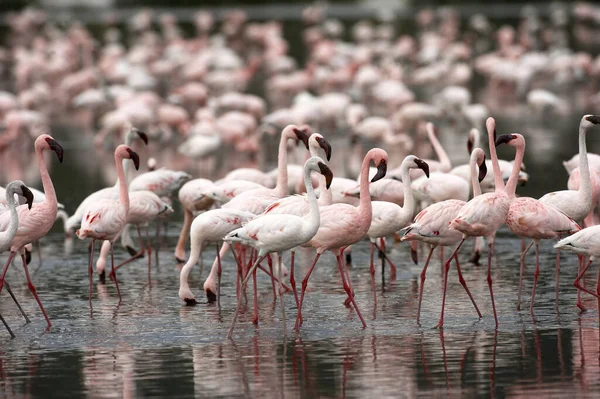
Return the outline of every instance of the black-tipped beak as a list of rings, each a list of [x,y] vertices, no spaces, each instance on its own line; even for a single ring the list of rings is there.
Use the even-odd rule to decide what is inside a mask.
[[[21,186],[22,196],[26,198],[26,202],[28,206],[28,209],[31,209],[34,200],[34,196],[33,194],[28,187],[27,187],[23,185]]]
[[[333,174],[330,168],[325,164],[321,162],[318,162],[318,167],[319,165],[320,172],[326,179],[326,189],[329,189],[331,185],[333,177]]]
[[[138,154],[129,148],[127,150],[130,156],[130,158],[133,162],[136,170],[139,170],[140,161],[139,156]]]
[[[328,141],[323,138],[319,137],[316,140],[321,148],[323,149],[326,155],[326,156],[327,161],[330,161],[331,157],[332,150],[331,146]]]
[[[592,123],[595,124],[600,124],[600,116],[598,115],[589,115],[591,116],[587,116],[586,119],[587,120]]]
[[[498,137],[495,141],[495,146],[497,147],[502,144],[508,143],[513,140],[517,138],[515,135],[507,134],[506,135],[502,135]]]
[[[381,179],[386,176],[387,170],[387,163],[383,158],[377,167],[377,172],[375,176],[371,179],[371,182],[375,182]]]
[[[467,144],[468,153],[471,154],[473,150],[473,144],[474,144],[472,139],[470,138],[469,137]]]
[[[140,138],[145,144],[146,145],[148,145],[148,138],[147,134],[141,131],[137,130],[136,132]]]
[[[297,137],[298,141],[302,141],[308,151],[309,148],[309,143],[308,145],[309,136],[306,129],[300,129],[294,128],[293,130]]]
[[[414,161],[418,168],[422,169],[427,177],[428,179],[429,177],[429,166],[426,162],[418,158]]]
[[[485,160],[485,155],[482,163],[479,167],[478,181],[481,183],[486,176],[487,174],[487,166]]]
[[[58,158],[59,162],[63,163],[63,153],[64,151],[61,145],[53,139],[49,138],[46,139],[50,149],[56,153]]]

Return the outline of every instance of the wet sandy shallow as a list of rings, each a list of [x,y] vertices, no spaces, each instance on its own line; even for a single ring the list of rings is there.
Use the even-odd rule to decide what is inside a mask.
[[[20,267],[12,267],[7,278],[33,321],[26,326],[6,292],[1,296],[0,310],[18,336],[12,340],[4,330],[0,335],[0,391],[7,397],[61,397],[85,394],[95,397],[149,396],[206,397],[263,395],[267,397],[300,396],[420,396],[455,394],[542,395],[576,392],[577,396],[590,395],[600,387],[600,370],[597,301],[593,298],[584,297],[590,310],[579,315],[572,283],[576,270],[576,257],[564,253],[562,258],[560,312],[555,311],[554,256],[549,242],[543,244],[534,322],[528,312],[534,257],[529,257],[522,311],[516,311],[519,241],[503,229],[499,235],[493,273],[500,328],[495,332],[485,268],[467,263],[467,252],[462,254],[465,278],[484,316],[480,321],[456,277],[455,268],[451,268],[444,331],[433,329],[439,317],[443,279],[438,256],[434,256],[426,282],[420,327],[416,322],[420,266],[411,263],[405,244],[393,246],[390,255],[399,268],[396,280],[382,283],[378,266],[376,308],[373,303],[368,264],[369,247],[367,241],[355,246],[351,274],[358,304],[369,326],[363,330],[355,313],[342,305],[345,296],[332,255],[323,256],[310,281],[305,304],[305,322],[299,334],[292,329],[296,311],[293,295],[285,295],[289,335],[283,336],[279,302],[273,300],[270,282],[264,274],[259,280],[260,321],[258,327],[252,326],[251,290],[249,307],[244,307],[232,342],[226,337],[235,306],[234,262],[230,256],[225,258],[221,308],[206,302],[201,286],[214,256],[210,249],[204,255],[204,267],[200,278],[198,266],[191,274],[191,287],[201,304],[187,308],[177,297],[179,267],[171,256],[178,228],[171,222],[168,248],[160,251],[159,266],[154,263],[149,283],[144,259],[118,271],[123,300],[118,306],[115,285],[95,283],[93,315],[90,319],[87,292],[86,246],[77,241],[72,256],[64,257],[62,234],[53,234],[44,241],[44,263],[33,278],[54,326],[46,332],[44,320],[27,288]],[[301,280],[311,255],[308,251],[300,254],[296,280]],[[596,286],[596,269],[590,269],[587,286]],[[119,250],[118,260],[126,256]]]

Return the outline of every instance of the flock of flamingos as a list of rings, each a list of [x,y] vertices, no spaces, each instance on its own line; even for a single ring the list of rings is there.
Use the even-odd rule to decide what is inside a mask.
[[[559,295],[560,250],[575,252],[578,256],[577,305],[583,310],[581,292],[600,298],[600,278],[595,289],[586,288],[581,280],[600,250],[600,225],[594,225],[600,187],[600,155],[586,153],[586,133],[600,122],[600,116],[585,114],[579,124],[579,153],[564,164],[570,174],[568,189],[535,198],[516,196],[517,185],[529,179],[523,168],[526,138],[519,134],[497,134],[496,121],[490,116],[502,102],[525,98],[532,113],[570,113],[567,102],[543,87],[557,85],[556,89],[600,76],[600,58],[565,48],[565,29],[557,9],[546,24],[530,9],[517,30],[505,25],[496,30],[484,16],[474,16],[463,34],[458,16],[449,9],[423,11],[418,15],[416,36],[396,35],[392,22],[358,22],[352,29],[352,41],[344,41],[344,25],[325,16],[326,10],[313,5],[303,12],[306,63],[298,67],[279,22],[250,23],[242,11],[227,12],[218,27],[212,15],[201,11],[194,20],[195,34],[186,38],[173,15],[160,15],[157,30],[152,12],[142,11],[130,20],[127,46],[114,21],[107,17],[104,37],[98,42],[82,24],[74,23],[62,30],[42,12],[28,9],[11,17],[9,46],[0,48],[0,73],[11,78],[11,91],[0,91],[1,148],[14,158],[25,157],[33,142],[43,193],[16,179],[6,185],[0,217],[0,252],[10,252],[0,276],[0,293],[5,288],[28,321],[5,277],[18,253],[29,288],[50,328],[51,324],[28,271],[29,252],[50,230],[58,217],[63,219],[66,234],[89,242],[89,305],[92,312],[94,274],[104,282],[110,255],[109,277],[121,299],[117,269],[145,256],[150,277],[152,262],[148,223],[160,225],[174,212],[171,199],[178,198],[185,216],[174,256],[183,266],[180,273],[179,298],[188,305],[198,304],[187,278],[207,247],[216,248],[216,258],[203,288],[209,301],[220,302],[221,261],[230,250],[237,265],[237,304],[228,337],[232,336],[250,279],[254,287],[254,323],[258,323],[257,269],[270,276],[274,297],[280,297],[283,332],[287,329],[284,296],[293,294],[297,310],[295,329],[301,328],[308,281],[323,252],[334,253],[347,301],[365,327],[346,262],[353,245],[368,238],[371,244],[370,274],[376,302],[374,255],[378,252],[394,276],[396,268],[386,251],[386,237],[408,242],[415,262],[419,241],[430,247],[419,279],[419,315],[428,264],[436,247],[454,246],[445,261],[442,306],[438,327],[443,327],[448,271],[453,264],[479,318],[483,317],[463,277],[458,254],[467,239],[474,237],[473,262],[477,263],[487,241],[487,279],[496,326],[498,322],[493,294],[492,261],[496,231],[505,224],[515,235],[532,241],[521,249],[521,282],[525,255],[535,244],[536,263],[530,309],[532,313],[539,271],[539,244],[541,239],[556,239],[556,299]],[[50,133],[50,124],[66,114],[86,132],[82,137],[99,148],[113,148],[117,183],[89,194],[69,217],[59,201],[43,154],[53,151],[60,162],[70,155]],[[438,138],[447,122],[458,127],[469,146],[470,162],[453,168]],[[190,159],[215,174],[226,150],[235,168],[219,179],[191,178],[192,169],[176,170],[178,158]],[[581,3],[574,8],[579,40],[594,39],[580,29],[595,30],[600,24],[600,9]],[[496,100],[474,105],[466,87],[476,74],[483,76]],[[315,255],[297,288],[294,251],[302,246],[315,249]],[[269,146],[278,141],[276,170],[264,173],[258,165],[269,159]],[[341,153],[326,138],[347,138],[353,155],[360,152],[359,160]],[[119,238],[132,257],[116,265],[113,256]],[[497,146],[514,147],[513,161],[498,160]],[[149,171],[141,173],[140,150],[147,146]],[[480,144],[480,131],[487,132],[490,159]],[[342,157],[345,170],[338,172],[329,163],[334,157]],[[248,94],[258,82],[264,82],[264,97]],[[138,250],[128,228],[135,228],[139,237]],[[286,251],[292,251],[288,266],[281,259]],[[416,101],[436,92],[435,101]],[[95,248],[100,247],[100,255],[94,264]],[[433,148],[439,159],[427,158]],[[9,333],[14,336],[6,320],[0,317]],[[587,107],[595,109],[592,95]],[[358,180],[343,177],[354,173]]]

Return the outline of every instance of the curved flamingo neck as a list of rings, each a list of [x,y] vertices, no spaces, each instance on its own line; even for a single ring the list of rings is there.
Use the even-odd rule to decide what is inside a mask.
[[[443,147],[439,141],[434,131],[434,127],[429,127],[431,128],[427,128],[427,133],[431,144],[434,149],[442,167],[442,171],[447,172],[451,171],[451,161]]]
[[[56,213],[57,207],[57,200],[55,190],[46,165],[43,154],[44,149],[40,147],[36,147],[36,155],[39,167],[42,182],[44,193],[46,197],[44,202],[48,203],[53,206]]]
[[[129,204],[128,185],[126,180],[122,162],[124,158],[120,152],[115,152],[115,161],[118,175],[119,185],[119,198],[120,202],[125,208],[127,213],[129,210]]]
[[[278,173],[276,186],[274,190],[277,192],[280,197],[284,197],[287,193],[288,185],[287,156],[287,141],[293,138],[290,134],[289,129],[284,129],[282,133],[279,145],[278,152]]]
[[[314,169],[311,167],[305,167],[304,172],[304,183],[307,190],[307,194],[309,206],[309,212],[307,216],[309,222],[308,226],[311,231],[313,230],[316,231],[320,224],[320,215],[319,206],[314,189],[312,182],[311,173]],[[324,177],[321,183],[323,183],[322,188],[325,189],[325,181]]]
[[[414,215],[415,208],[416,206],[412,189],[411,184],[410,171],[408,165],[403,162],[401,166],[401,176],[403,185],[404,197],[404,203],[402,208],[402,212],[407,214]]]
[[[488,128],[488,135],[490,155],[491,157],[494,176],[495,192],[499,192],[505,189],[503,178],[502,180],[502,175],[499,164],[495,144],[495,139],[494,135],[495,131],[495,123],[493,129]],[[520,164],[519,169],[520,171]]]
[[[582,200],[587,202],[587,200],[592,198],[592,194],[591,179],[588,161],[586,143],[586,138],[587,128],[580,124],[579,131],[579,158],[580,180],[580,186],[578,191],[579,195]]]
[[[470,162],[470,174],[471,182],[472,186],[473,196],[474,197],[481,195],[482,193],[480,185],[478,178],[478,170],[477,170],[479,154],[476,152],[478,152],[475,148],[471,155]],[[485,160],[482,161],[485,162]]]
[[[509,179],[507,183],[505,188],[505,192],[511,199],[515,197],[516,189],[518,178],[522,163],[524,155],[525,143],[522,139],[516,146],[516,153],[512,171]]]
[[[369,188],[369,168],[371,160],[371,157],[367,155],[364,159],[361,167],[360,184],[360,200],[358,208],[359,210],[359,214],[362,220],[366,220],[366,217],[370,222],[372,215],[372,209],[370,193]]]

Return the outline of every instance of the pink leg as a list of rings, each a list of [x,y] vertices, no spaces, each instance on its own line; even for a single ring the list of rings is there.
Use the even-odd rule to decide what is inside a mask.
[[[116,274],[116,269],[114,263],[113,243],[111,241],[111,275],[114,279],[114,280],[117,290],[119,298],[119,303],[120,303],[122,299],[119,286],[118,281]]]
[[[370,258],[370,272],[371,276],[372,288],[374,300],[374,304],[376,307],[377,302],[376,289],[375,281],[374,254],[374,249],[375,245],[372,241],[371,243]]]
[[[290,277],[290,283],[292,287],[296,304],[297,309],[299,305],[299,299],[296,287],[294,271],[295,252],[293,249],[291,252],[291,256]]]
[[[24,270],[26,275],[27,280],[29,289],[35,298],[37,302],[39,307],[43,314],[47,322],[47,326],[49,329],[52,325],[48,317],[36,291],[36,289],[31,280],[24,254],[21,255]]]
[[[536,291],[537,283],[540,271],[539,270],[539,243],[537,242],[535,243],[536,247],[536,268],[534,274],[534,280],[531,299],[530,308],[530,313],[533,317],[533,308],[535,295]]]
[[[254,309],[252,321],[254,325],[258,324],[258,308],[257,289],[257,285],[256,270],[253,272],[251,272],[253,281],[253,287],[254,291],[253,295]]]
[[[139,226],[136,226],[137,228],[139,238],[140,242],[140,251],[136,254],[135,254],[128,259],[127,259],[116,266],[115,265],[115,270],[117,270],[121,267],[135,260],[144,256],[145,252],[144,244],[143,241]]]
[[[93,273],[94,275],[93,268],[94,246],[95,240],[92,240],[90,245],[89,252],[89,271],[88,269],[89,277],[89,295],[90,315],[92,311],[92,307],[93,285]]]
[[[558,314],[559,304],[559,300],[560,280],[560,249],[558,249],[557,252],[555,264],[556,276],[556,303],[555,308],[556,306],[556,311]]]
[[[296,318],[295,329],[298,330],[300,325],[301,325],[303,320],[302,313],[302,309],[303,301],[307,285],[308,280],[313,271],[316,264],[321,254],[318,251],[302,282],[301,293],[298,309],[297,320]]]
[[[600,269],[599,269],[597,281],[596,292],[598,296],[597,297],[598,309],[599,323],[600,321]]]
[[[533,244],[535,244],[533,240],[524,250],[523,248],[520,258],[520,271],[519,284],[518,293],[517,310],[520,310],[521,298],[522,286],[522,282],[525,266],[525,257],[528,252]]]
[[[11,251],[3,270],[2,274],[0,277],[0,293],[1,293],[3,288],[5,277],[6,274],[9,267],[12,262],[13,259],[17,252]]]
[[[440,319],[438,323],[437,328],[442,328],[443,324],[445,304],[446,293],[447,281],[447,277],[450,265],[452,258],[457,255],[458,251],[466,239],[466,237],[463,237],[459,244],[448,259],[443,265],[444,269],[444,285],[443,289],[442,308]]]
[[[474,299],[468,288],[465,280],[463,277],[459,263],[457,254],[454,258],[456,264],[459,281],[465,290],[477,312],[479,318],[483,317],[482,316]]]
[[[151,282],[151,271],[152,253],[152,249],[150,243],[149,234],[148,229],[149,231],[149,227],[147,224],[146,228],[146,232],[145,230],[146,235],[147,247],[148,261],[147,265],[148,277],[149,285]]]
[[[419,301],[418,306],[417,321],[418,325],[420,321],[420,313],[423,293],[424,289],[424,285],[426,277],[426,272],[432,255],[435,248],[435,247],[432,246],[427,257],[425,264],[421,273],[420,278],[421,283],[419,289]]]
[[[488,269],[487,280],[489,288],[494,315],[496,327],[498,327],[498,322],[495,304],[492,285],[493,283],[491,275],[491,261],[492,255],[494,248],[494,237],[490,237],[488,240]]]
[[[285,312],[284,293],[282,285],[282,259],[281,252],[277,253],[279,265],[280,266],[278,270],[279,284],[279,293],[280,303],[282,315],[282,319],[284,335],[288,335],[287,334],[286,315]]]
[[[358,307],[355,301],[353,292],[350,283],[346,279],[345,266],[343,260],[343,256],[341,252],[337,257],[338,265],[342,279],[344,289],[350,298],[351,302],[353,305],[361,321],[364,329],[366,328],[366,324]]]
[[[598,298],[600,297],[600,295],[589,290],[584,287],[580,284],[580,280],[588,269],[592,263],[591,259],[587,264],[582,270],[577,277],[574,283],[574,286],[580,290],[584,291],[585,292]],[[584,310],[586,309],[581,309]]]
[[[273,269],[272,259],[270,255],[267,255],[268,264],[271,277],[272,289],[273,295],[273,299],[275,302],[277,297],[276,294],[275,282],[274,278]]]

